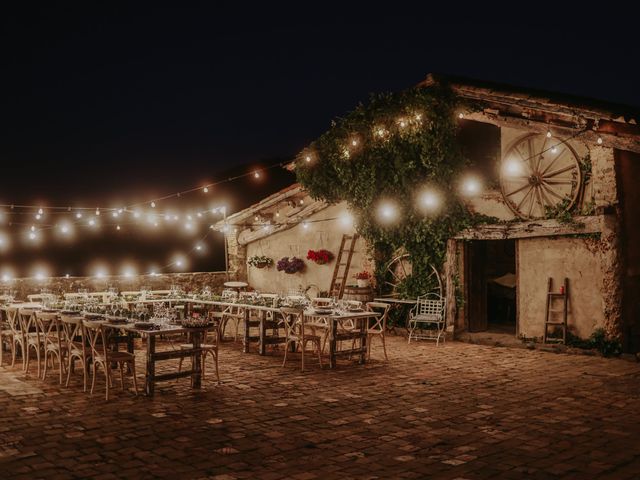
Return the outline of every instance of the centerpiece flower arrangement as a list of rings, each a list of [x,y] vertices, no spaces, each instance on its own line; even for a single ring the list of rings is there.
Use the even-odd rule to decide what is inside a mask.
[[[288,257],[284,257],[277,262],[277,271],[283,271],[289,274],[293,274],[303,270],[305,265],[303,260],[294,256],[290,258]]]
[[[361,271],[354,275],[354,278],[356,278],[358,287],[368,287],[372,278],[372,274],[370,272],[366,271]]]
[[[251,266],[258,268],[263,268],[271,266],[273,263],[273,259],[264,255],[260,256],[256,255],[249,258],[247,263]]]
[[[325,249],[315,251],[310,249],[307,254],[307,259],[311,260],[318,264],[325,264],[330,262],[334,258],[333,254],[329,251]]]

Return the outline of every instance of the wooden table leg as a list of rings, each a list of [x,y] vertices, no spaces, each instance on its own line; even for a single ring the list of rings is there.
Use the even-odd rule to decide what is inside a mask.
[[[249,311],[246,307],[244,310],[244,325],[245,329],[244,334],[244,339],[243,352],[245,353],[249,353],[250,335],[249,326],[250,318]]]
[[[336,339],[337,335],[337,319],[331,319],[330,331],[329,352],[329,360],[330,364],[329,365],[331,369],[335,368],[336,364],[336,353],[337,343]]]
[[[147,347],[146,372],[145,389],[147,396],[154,396],[155,378],[155,362],[154,358],[155,350],[155,335],[147,335]]]
[[[367,337],[368,317],[360,318],[360,324],[361,350],[359,364],[364,364],[366,360],[367,342]]]
[[[193,357],[193,365],[192,384],[192,388],[197,389],[201,389],[202,367],[202,352],[200,351],[201,345],[201,340],[203,333],[202,331],[195,331],[191,333],[191,342],[194,348],[198,351]]]
[[[259,349],[259,354],[264,356],[266,353],[266,311],[260,311],[259,317],[260,323],[259,342],[260,340]]]

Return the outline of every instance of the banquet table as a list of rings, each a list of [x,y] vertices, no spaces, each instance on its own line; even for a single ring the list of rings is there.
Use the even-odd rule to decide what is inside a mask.
[[[369,318],[376,318],[381,315],[380,312],[366,311],[336,311],[321,314],[317,311],[313,309],[308,309],[304,311],[304,321],[310,324],[318,323],[318,320],[323,321],[328,325],[329,331],[329,365],[332,370],[336,365],[337,358],[341,356],[350,356],[356,354],[359,356],[359,363],[364,364],[366,360],[367,349],[368,325]],[[339,349],[339,342],[346,341],[351,341],[353,345],[354,340],[360,345],[355,348]],[[353,321],[355,326],[351,329],[341,328],[339,327],[348,321]]]
[[[149,329],[138,328],[133,324],[110,323],[106,321],[103,326],[117,330],[124,331],[127,335],[127,349],[130,353],[134,353],[134,337],[136,333],[146,340],[146,347],[145,356],[146,360],[145,379],[145,393],[149,396],[153,396],[156,382],[186,377],[192,377],[192,388],[197,389],[201,388],[202,372],[202,353],[201,346],[208,327],[188,328],[180,326],[168,325],[153,330]],[[188,342],[194,346],[189,349],[180,349],[156,352],[156,336],[163,335],[181,334],[185,332],[188,336]],[[164,360],[176,359],[177,358],[192,358],[192,369],[176,372],[161,374],[156,374],[156,362]]]

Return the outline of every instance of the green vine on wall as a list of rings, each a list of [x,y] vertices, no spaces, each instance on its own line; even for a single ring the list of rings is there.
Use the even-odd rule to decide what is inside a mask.
[[[426,285],[431,263],[441,272],[445,257],[447,240],[463,229],[480,222],[467,209],[458,192],[460,174],[468,163],[462,153],[457,137],[458,126],[456,112],[460,107],[454,94],[442,85],[425,88],[416,88],[397,93],[373,95],[367,105],[361,104],[350,113],[334,121],[330,129],[316,140],[301,154],[296,166],[297,178],[312,197],[334,203],[346,201],[356,220],[356,228],[373,248],[373,255],[376,260],[378,285],[384,285],[384,266],[394,252],[402,249],[410,255],[413,273],[401,287],[404,294],[413,296],[424,293],[430,286]],[[418,206],[417,197],[426,186],[438,192],[440,203],[437,211],[426,213]],[[395,222],[380,222],[378,207],[384,199],[397,205],[399,215]]]

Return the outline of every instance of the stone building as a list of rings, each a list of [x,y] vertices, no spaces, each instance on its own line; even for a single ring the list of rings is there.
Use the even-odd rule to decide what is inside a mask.
[[[553,292],[568,278],[568,326],[572,334],[587,338],[597,327],[624,341],[627,351],[640,349],[640,221],[640,133],[638,109],[592,100],[462,79],[429,75],[422,86],[445,81],[468,107],[460,112],[460,139],[473,164],[480,192],[467,200],[471,210],[495,218],[495,222],[464,232],[449,240],[446,266],[443,275],[448,301],[448,323],[453,332],[499,329],[526,338],[540,338],[543,334],[549,277],[553,280]],[[260,290],[285,290],[296,285],[316,284],[320,290],[327,290],[332,268],[311,269],[293,280],[272,270],[245,269],[248,256],[265,253],[275,259],[288,255],[305,256],[307,248],[337,249],[345,228],[339,219],[347,207],[312,201],[297,184],[229,218],[228,238],[232,274],[247,279]],[[353,268],[371,268],[365,255],[359,255]],[[464,301],[455,303],[456,287]]]

